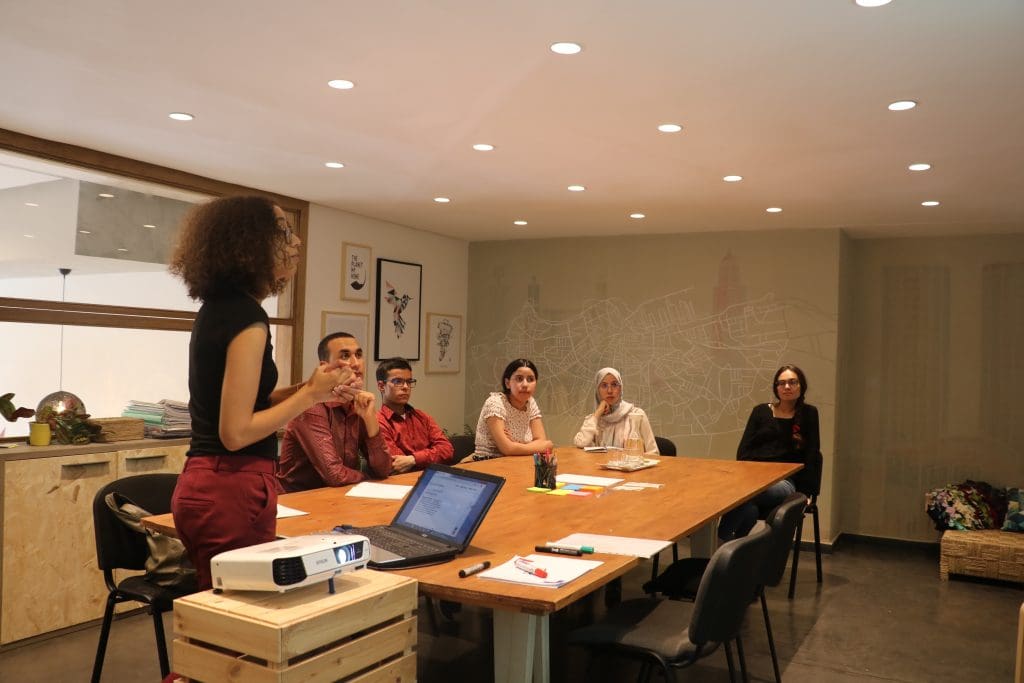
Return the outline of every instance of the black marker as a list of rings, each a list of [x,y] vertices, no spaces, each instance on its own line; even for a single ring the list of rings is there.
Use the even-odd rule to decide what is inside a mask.
[[[581,551],[577,549],[557,546],[537,545],[535,547],[535,551],[555,554],[561,554],[565,555],[578,556],[582,555]]]
[[[491,565],[490,561],[483,561],[483,562],[473,565],[467,567],[459,570],[458,574],[460,578],[466,578],[489,568]]]

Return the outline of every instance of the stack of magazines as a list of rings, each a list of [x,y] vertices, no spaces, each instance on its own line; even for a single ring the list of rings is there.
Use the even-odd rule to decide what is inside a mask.
[[[124,410],[121,416],[142,419],[145,425],[145,436],[152,438],[177,438],[190,436],[191,432],[188,404],[184,402],[168,399],[164,399],[156,403],[132,400]]]

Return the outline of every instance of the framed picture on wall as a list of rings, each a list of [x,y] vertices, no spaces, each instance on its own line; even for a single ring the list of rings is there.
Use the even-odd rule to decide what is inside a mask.
[[[346,332],[353,335],[363,349],[364,355],[368,353],[368,337],[369,315],[365,314],[333,311],[323,311],[321,315],[321,339],[328,334],[338,332]]]
[[[376,280],[375,360],[381,360],[399,355],[409,360],[420,360],[420,325],[422,265],[378,258]]]
[[[341,299],[366,302],[370,300],[371,264],[372,250],[369,246],[344,242],[342,249],[342,257],[341,276],[342,280],[341,293]]]
[[[462,341],[462,319],[460,315],[437,313],[426,313],[426,354],[425,372],[430,373],[458,373],[461,369]]]

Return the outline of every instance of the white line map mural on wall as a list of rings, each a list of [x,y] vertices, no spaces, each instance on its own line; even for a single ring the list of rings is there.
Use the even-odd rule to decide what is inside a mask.
[[[728,254],[722,262],[719,284],[714,288],[712,314],[697,314],[695,304],[695,286],[658,296],[631,307],[616,297],[584,302],[577,311],[543,311],[539,305],[540,287],[532,278],[522,307],[504,330],[488,339],[469,340],[470,375],[467,379],[472,395],[485,396],[494,389],[506,362],[519,356],[534,360],[541,374],[540,402],[546,425],[552,422],[562,424],[561,434],[555,433],[556,443],[570,439],[582,417],[593,410],[593,372],[604,364],[621,370],[625,387],[624,397],[647,410],[657,433],[671,437],[707,437],[741,430],[754,404],[768,399],[771,375],[783,362],[793,362],[794,354],[822,357],[818,352],[827,337],[835,338],[835,319],[801,300],[778,300],[771,292],[747,300]]]

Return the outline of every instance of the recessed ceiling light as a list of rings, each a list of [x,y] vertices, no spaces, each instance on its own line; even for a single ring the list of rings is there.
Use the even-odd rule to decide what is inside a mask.
[[[438,196],[432,200],[438,203],[448,203],[451,201],[449,197]]]
[[[118,248],[117,251],[120,252],[126,252],[129,250],[125,248]]]
[[[682,126],[678,124],[668,123],[658,125],[658,130],[662,132],[670,133],[674,133],[682,131]]]
[[[79,230],[79,233],[82,234],[87,235],[91,234],[91,231],[85,230]]]
[[[925,171],[930,169],[931,165],[927,163],[915,163],[908,166],[908,169],[912,171]]]
[[[782,208],[778,207],[771,207],[766,209],[766,212],[771,213],[778,213],[782,212]]]
[[[632,213],[628,216],[632,219],[642,219],[646,217],[644,213],[635,212],[637,213]]]
[[[23,237],[31,239],[34,239],[34,235],[28,234],[23,234]]]
[[[893,102],[888,105],[888,109],[892,111],[904,111],[912,109],[917,106],[917,101],[905,100],[903,101],[897,101]]]
[[[927,201],[923,201],[921,204],[922,206],[929,207],[939,206],[941,202],[933,200],[929,200]]]
[[[335,161],[325,162],[326,167],[334,169],[339,169],[344,168],[344,163]]]
[[[576,43],[570,42],[557,42],[550,45],[550,50],[558,54],[567,55],[572,55],[577,54],[582,51],[582,46]]]
[[[517,220],[513,221],[513,224],[519,226],[524,226],[528,224],[528,222],[524,220]]]
[[[727,175],[723,177],[723,181],[732,183],[733,182],[738,182],[743,180],[743,177],[739,175]]]
[[[113,198],[116,196],[110,193],[99,193],[97,197],[106,199]]]
[[[567,189],[572,192],[581,192],[586,190],[585,186],[579,185],[571,185],[567,187]]]
[[[184,112],[173,112],[168,115],[171,119],[178,121],[192,121],[195,117],[191,114]]]
[[[38,207],[39,205],[38,203],[32,202],[25,202],[24,205],[28,207]]]
[[[354,82],[344,79],[334,79],[327,82],[328,86],[332,88],[342,90],[346,90],[354,88]]]
[[[855,2],[858,6],[870,8],[883,6],[888,4],[893,0],[855,0]]]
[[[143,227],[146,228],[155,229],[156,227],[156,225],[152,224],[143,224],[142,228]]]
[[[494,150],[494,146],[490,144],[484,143],[473,144],[473,149],[479,151],[490,151]]]

